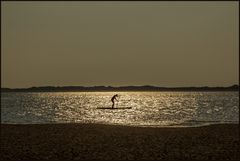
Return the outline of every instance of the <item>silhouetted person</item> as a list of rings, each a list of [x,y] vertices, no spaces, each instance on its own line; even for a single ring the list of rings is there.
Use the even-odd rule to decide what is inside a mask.
[[[112,108],[114,108],[115,102],[114,103],[115,100],[119,101],[115,98],[118,97],[117,93],[116,95],[114,95],[111,99],[111,100],[113,104],[112,103]]]

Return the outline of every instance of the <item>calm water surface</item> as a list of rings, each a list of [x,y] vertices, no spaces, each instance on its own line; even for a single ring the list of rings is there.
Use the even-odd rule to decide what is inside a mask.
[[[238,123],[239,117],[239,92],[45,92],[25,93],[17,92],[15,93],[1,93],[1,122],[4,123],[33,124],[38,123],[42,124],[47,123],[72,123],[76,122],[83,123],[91,123],[114,124],[138,126],[195,126],[220,123]],[[114,110],[108,109],[97,109],[97,107],[111,107],[111,97],[116,93],[120,95],[116,104],[116,107],[132,107],[132,109],[119,109]]]

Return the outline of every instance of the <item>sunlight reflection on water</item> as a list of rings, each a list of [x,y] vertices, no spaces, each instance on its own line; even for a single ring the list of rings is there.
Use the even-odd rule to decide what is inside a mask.
[[[40,93],[2,93],[1,102],[2,112],[1,110],[2,123],[64,123],[69,122],[92,123],[115,124],[139,126],[184,126],[182,125],[190,126],[213,123],[230,122],[238,122],[239,116],[239,101],[238,92],[117,92],[119,95],[118,102],[116,102],[116,107],[132,107],[132,109],[121,109],[117,110],[101,109],[97,109],[97,107],[112,107],[111,98],[116,92],[46,92]]]

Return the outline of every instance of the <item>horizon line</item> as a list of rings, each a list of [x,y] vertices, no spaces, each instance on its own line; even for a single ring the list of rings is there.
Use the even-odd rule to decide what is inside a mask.
[[[239,86],[239,84],[231,84],[233,85],[225,86],[209,86],[205,85],[199,86],[176,86],[172,87],[166,86],[147,85],[130,85],[118,86],[102,85],[85,86],[77,85],[73,85],[57,86],[52,85],[39,86],[23,87],[1,87],[1,89],[5,89],[3,88],[10,89],[23,89],[40,88],[44,88],[51,87],[55,88],[70,87],[78,87],[91,88],[98,87],[113,88],[130,87],[147,87],[164,88],[207,88],[205,87],[210,88],[226,88],[235,86]]]

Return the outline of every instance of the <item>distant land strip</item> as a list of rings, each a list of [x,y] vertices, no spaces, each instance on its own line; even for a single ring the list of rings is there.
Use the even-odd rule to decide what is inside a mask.
[[[239,91],[239,85],[234,85],[227,87],[210,87],[206,86],[202,87],[159,87],[146,85],[144,86],[122,86],[118,87],[106,86],[94,86],[90,87],[78,86],[43,86],[39,87],[21,88],[1,88],[1,92],[81,92],[100,91]]]

